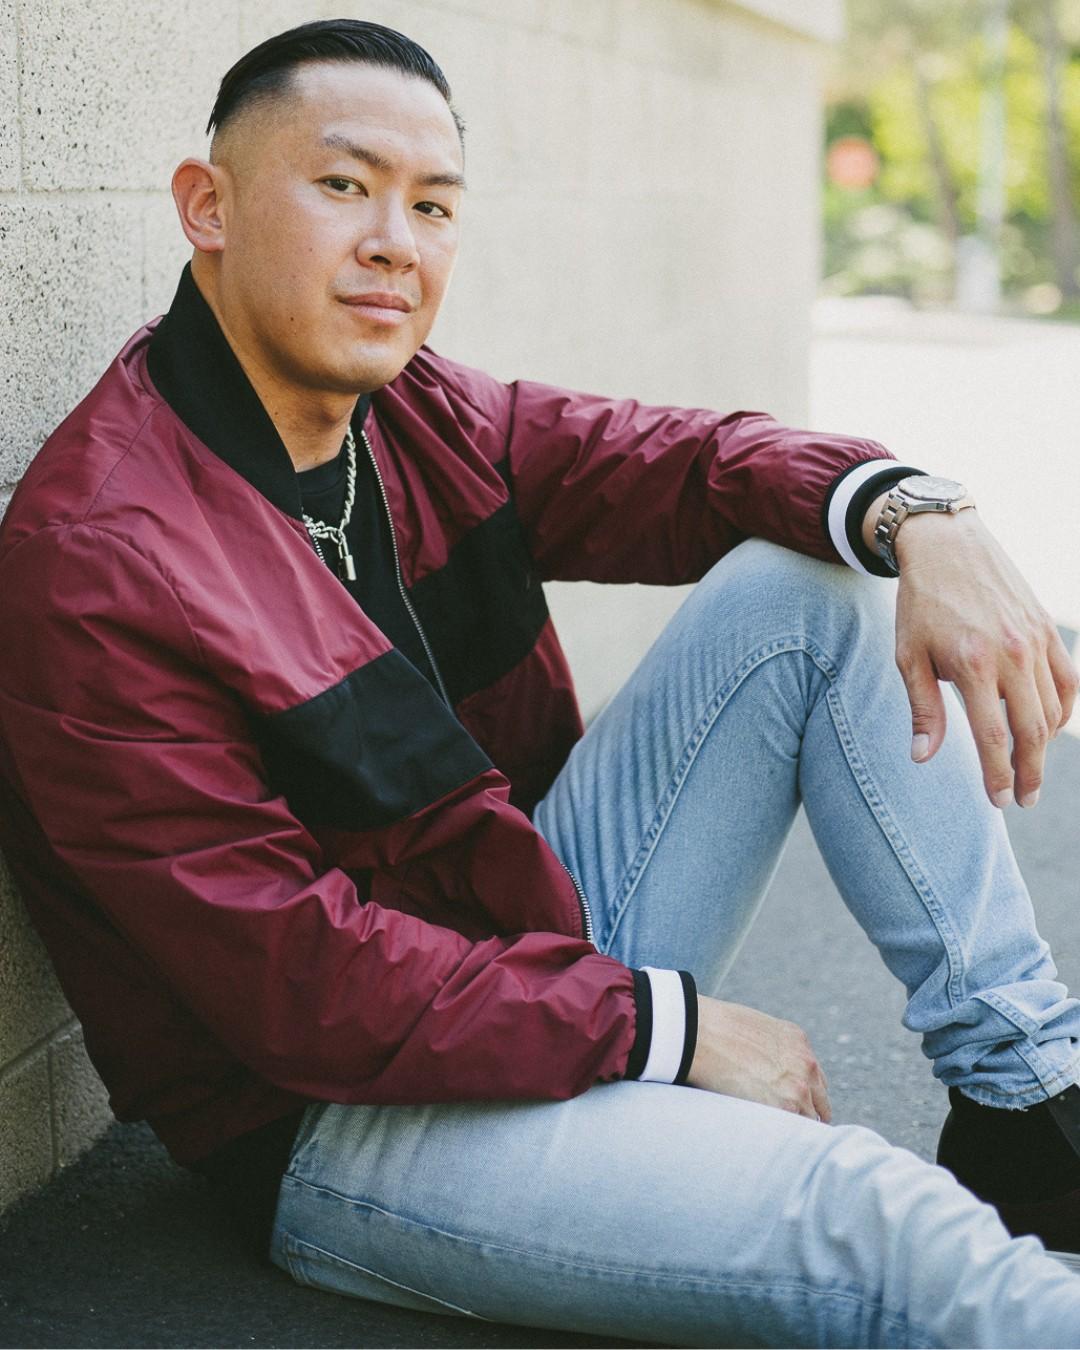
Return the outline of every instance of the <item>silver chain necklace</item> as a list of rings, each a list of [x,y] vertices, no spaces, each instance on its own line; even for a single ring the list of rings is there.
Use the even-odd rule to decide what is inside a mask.
[[[326,559],[320,541],[330,540],[336,545],[339,557],[338,574],[342,580],[355,581],[357,577],[354,561],[348,546],[345,532],[350,520],[355,498],[356,478],[356,459],[355,442],[351,426],[346,433],[345,441],[347,472],[347,486],[344,510],[340,523],[335,526],[313,518],[304,512],[302,519],[319,558],[325,563]]]

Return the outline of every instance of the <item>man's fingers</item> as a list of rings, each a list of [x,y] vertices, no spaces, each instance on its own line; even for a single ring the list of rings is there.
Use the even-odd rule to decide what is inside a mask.
[[[1055,628],[1048,646],[1047,656],[1051,674],[1061,708],[1061,715],[1056,729],[1061,730],[1069,721],[1075,709],[1080,688],[1080,676],[1059,634]]]
[[[1006,713],[1013,740],[1011,759],[1014,771],[1013,791],[1016,800],[1021,806],[1030,807],[1036,804],[1043,779],[1046,751],[1051,734],[1051,730],[1039,684],[1040,661],[1031,669],[1017,670],[1003,690]],[[1051,695],[1055,719],[1059,714],[1055,691]]]
[[[995,806],[1006,807],[1013,801],[1014,774],[1010,757],[1009,732],[996,687],[981,682],[964,685],[958,681],[980,760],[986,792]]]
[[[1034,673],[1036,685],[1048,731],[1048,735],[1052,739],[1064,724],[1063,707],[1049,659],[1037,662]]]
[[[945,735],[946,713],[940,686],[929,655],[926,651],[904,648],[897,646],[896,663],[905,684],[912,714],[912,734],[911,757],[917,762],[922,762],[932,757],[940,746]]]
[[[814,1108],[818,1119],[825,1123],[831,1123],[832,1114],[826,1079],[819,1065],[810,1080],[811,1095]]]
[[[810,1120],[817,1121],[819,1116],[812,1094],[808,1087],[804,1086],[797,1091],[793,1091],[787,1098],[780,1103],[781,1108]]]
[[[1014,793],[1016,801],[1023,807],[1033,807],[1037,802],[1044,775],[1046,749],[1050,735],[1040,703],[1035,699],[1027,699],[1024,704],[1036,703],[1037,711],[1026,709],[1021,715],[1022,721],[1013,723],[1014,744],[1012,758],[1015,767],[1014,780]],[[1010,719],[1013,714],[1010,708]]]

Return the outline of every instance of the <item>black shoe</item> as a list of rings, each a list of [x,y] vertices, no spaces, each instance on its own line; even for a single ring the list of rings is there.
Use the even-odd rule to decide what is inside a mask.
[[[940,1137],[936,1160],[980,1199],[995,1206],[1012,1236],[1035,1234],[1054,1252],[1080,1254],[1080,1087],[1074,1085],[1049,1100],[1021,1111],[982,1106],[953,1088],[949,1090],[951,1108]]]

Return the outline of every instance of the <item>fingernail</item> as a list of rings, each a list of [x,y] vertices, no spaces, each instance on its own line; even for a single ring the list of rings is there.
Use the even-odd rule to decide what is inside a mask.
[[[1005,788],[993,794],[992,800],[995,805],[1001,808],[1005,808],[1012,803],[1014,799],[1013,792],[1010,788]]]
[[[1040,794],[1039,790],[1034,790],[1019,799],[1019,805],[1024,808],[1030,808],[1035,806],[1039,799]]]
[[[918,734],[913,737],[911,749],[911,757],[916,762],[920,762],[926,758],[929,752],[930,741],[928,734]]]

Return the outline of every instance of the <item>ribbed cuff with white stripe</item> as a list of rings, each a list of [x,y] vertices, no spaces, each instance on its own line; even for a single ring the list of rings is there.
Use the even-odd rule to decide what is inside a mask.
[[[900,464],[890,459],[876,459],[851,466],[833,482],[826,497],[823,510],[824,527],[838,553],[848,565],[860,573],[885,577],[895,576],[881,557],[866,548],[861,534],[866,513],[874,499],[908,476],[923,476],[924,471]]]
[[[637,1012],[636,1032],[625,1075],[627,1079],[679,1084],[685,1084],[693,1061],[697,1039],[697,994],[695,981],[689,972],[647,967],[632,971]]]

